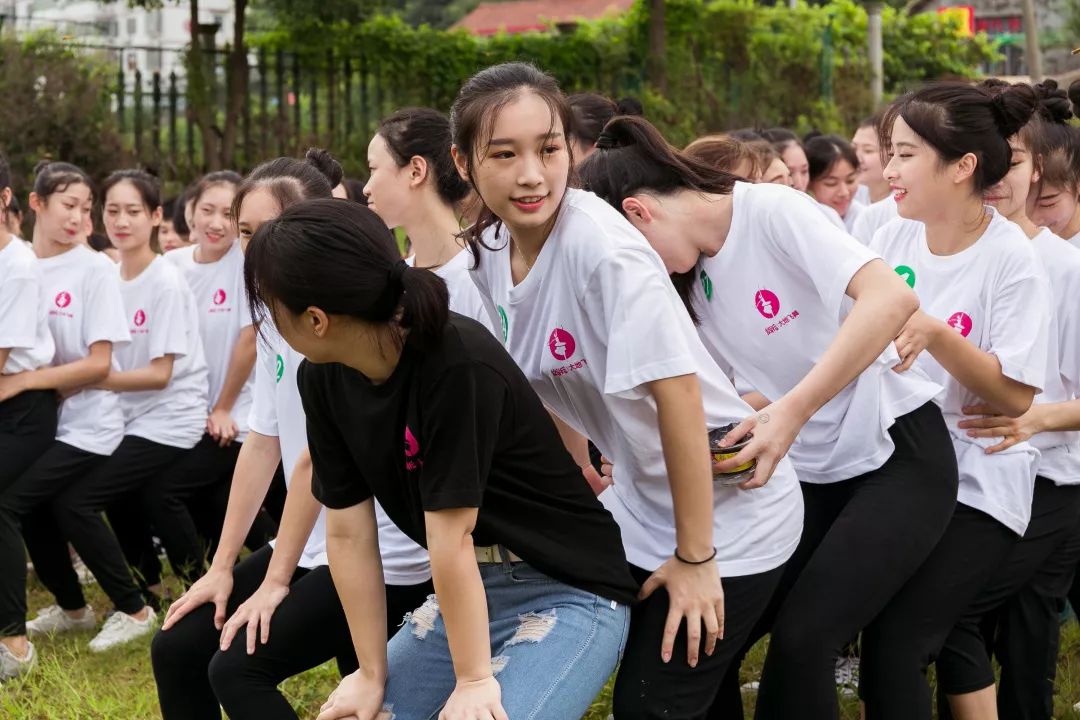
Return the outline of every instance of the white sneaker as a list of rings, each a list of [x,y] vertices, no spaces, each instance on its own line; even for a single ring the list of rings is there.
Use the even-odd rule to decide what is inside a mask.
[[[57,605],[53,605],[40,610],[36,618],[26,624],[28,636],[45,635],[76,631],[92,630],[96,625],[96,617],[92,607],[87,606],[83,616],[79,618],[72,618]]]
[[[85,586],[91,585],[96,583],[96,578],[78,555],[74,555],[72,565],[79,579],[80,585]]]
[[[151,608],[146,608],[148,614],[146,619],[140,621],[123,612],[116,612],[107,619],[98,635],[89,642],[89,649],[94,652],[103,652],[112,648],[153,632],[155,628],[157,615]]]
[[[835,681],[841,695],[847,697],[852,697],[856,695],[859,681],[859,657],[841,657],[837,659],[835,667]]]
[[[4,644],[0,642],[0,680],[7,680],[15,678],[28,673],[36,663],[37,657],[36,651],[33,644],[28,643],[28,650],[25,657],[19,658]]]

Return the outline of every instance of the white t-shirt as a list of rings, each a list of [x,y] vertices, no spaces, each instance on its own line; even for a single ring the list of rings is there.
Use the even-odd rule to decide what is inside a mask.
[[[200,312],[200,331],[209,371],[209,390],[207,412],[212,411],[222,392],[233,352],[241,330],[253,324],[247,300],[243,274],[244,256],[239,242],[234,242],[231,248],[217,263],[200,263],[195,261],[196,245],[172,251],[164,256],[181,270],[194,296]],[[251,398],[254,370],[240,391],[230,414],[240,430],[237,440],[242,442],[248,429],[247,420],[250,414]]]
[[[1075,400],[1080,390],[1080,306],[1077,301],[1080,296],[1080,250],[1044,228],[1032,241],[1036,253],[1049,279],[1052,297],[1051,318],[1047,359],[1047,373],[1043,391],[1036,399],[1037,403],[1059,403]],[[1080,484],[1080,431],[1039,433],[1029,442],[1041,452],[1037,473],[1061,485]]]
[[[843,219],[844,227],[848,234],[852,232],[857,221],[867,210],[867,206],[861,204],[853,201],[849,206],[848,210]]]
[[[1067,239],[1069,243],[1075,246],[1080,247],[1080,233],[1079,233]]]
[[[49,325],[56,348],[52,365],[57,366],[71,363],[87,357],[91,344],[104,341],[112,342],[112,367],[118,370],[117,351],[131,340],[115,265],[107,256],[80,245],[60,255],[38,260],[49,305]],[[125,425],[118,394],[105,390],[87,389],[67,398],[61,405],[57,435],[57,440],[93,454],[111,455],[123,438]]]
[[[7,360],[0,370],[0,374],[11,374],[38,369],[49,365],[56,350],[48,323],[49,304],[45,294],[41,270],[31,249],[15,236],[11,236],[7,246],[0,253],[0,348],[10,348]]]
[[[869,186],[861,184],[857,188],[853,200],[853,202],[863,206],[868,206],[872,204],[871,195]]]
[[[291,485],[292,473],[301,454],[307,448],[306,419],[296,381],[297,368],[304,358],[289,346],[277,332],[268,317],[263,323],[258,340],[253,402],[249,420],[251,430],[267,436],[279,438],[287,485]],[[379,542],[385,582],[390,585],[415,585],[427,581],[431,576],[427,552],[402,533],[376,501],[376,515],[379,532]],[[303,551],[299,565],[308,569],[328,564],[326,553],[326,512],[324,507],[320,513]]]
[[[849,302],[845,291],[854,274],[879,256],[821,218],[809,197],[783,185],[735,183],[731,226],[722,249],[713,257],[701,257],[697,269],[692,301],[701,321],[697,329],[707,349],[722,367],[730,367],[741,382],[775,401],[787,393],[804,378],[834,341]],[[895,449],[888,431],[897,418],[932,400],[942,389],[918,370],[897,374],[890,369],[901,361],[891,341],[874,363],[819,410],[803,427],[789,454],[801,482],[830,483],[851,478],[881,467]]]
[[[661,445],[656,404],[645,386],[646,382],[696,373],[701,384],[707,427],[714,428],[742,420],[752,413],[704,348],[658,256],[626,219],[592,193],[568,189],[554,227],[528,276],[516,287],[512,284],[508,238],[505,228],[497,237],[494,226],[485,232],[485,243],[500,250],[482,253],[480,266],[472,272],[494,322],[505,317],[507,348],[545,404],[574,429],[590,438],[614,464],[614,484],[599,496],[619,524],[629,562],[651,572],[672,555],[676,541],[671,491]],[[720,574],[727,576],[751,575],[774,569],[788,559],[799,541],[802,525],[802,497],[791,462],[783,458],[766,487],[749,491],[715,485],[714,542]]]
[[[1005,376],[1040,390],[1044,387],[1048,347],[1050,294],[1048,282],[1027,236],[1016,226],[988,207],[992,219],[981,238],[967,250],[948,256],[933,255],[928,248],[923,223],[899,218],[877,231],[870,247],[906,278],[920,298],[922,311],[949,324],[977,347],[997,357]],[[1025,531],[1030,518],[1038,451],[1028,442],[991,456],[984,451],[1001,440],[990,438],[971,438],[956,425],[965,418],[961,408],[983,402],[951,376],[927,351],[920,355],[916,364],[945,389],[937,398],[953,438],[960,473],[959,502],[989,514],[1021,536]]]
[[[854,222],[850,231],[851,235],[865,245],[869,245],[876,231],[894,219],[898,217],[898,213],[894,196],[891,194],[885,198],[866,207]]]
[[[120,287],[129,324],[131,342],[115,351],[115,356],[120,369],[126,371],[147,367],[154,359],[174,354],[173,371],[166,389],[119,393],[126,426],[125,433],[162,444],[185,449],[194,448],[205,432],[207,393],[207,367],[199,333],[198,312],[190,290],[177,269],[161,257],[156,257],[145,270],[132,280],[120,280]]]
[[[501,339],[503,334],[496,334],[492,324],[492,320],[485,306],[477,288],[469,273],[471,265],[471,252],[462,249],[450,261],[432,270],[446,282],[449,298],[449,307],[452,311],[478,321]],[[404,260],[411,267],[415,267],[415,254]]]
[[[818,202],[817,201],[817,206],[820,212],[823,214],[830,224],[840,229],[846,229],[844,220],[835,209],[828,205]]]

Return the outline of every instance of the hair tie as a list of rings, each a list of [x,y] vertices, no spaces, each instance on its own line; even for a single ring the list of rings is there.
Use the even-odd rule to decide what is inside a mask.
[[[405,273],[409,268],[408,263],[404,260],[400,260],[390,267],[388,274],[389,285],[402,284],[402,280]]]

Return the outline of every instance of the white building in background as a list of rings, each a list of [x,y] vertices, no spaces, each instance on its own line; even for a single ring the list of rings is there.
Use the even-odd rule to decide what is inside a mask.
[[[126,0],[104,3],[99,0],[0,0],[0,14],[4,14],[4,31],[12,27],[19,36],[42,30],[53,30],[74,44],[97,45],[119,59],[122,54],[125,69],[132,72],[138,68],[146,77],[157,71],[167,77],[171,71],[182,77],[184,71],[182,51],[190,42],[190,4],[185,0],[167,1],[158,9],[131,8]],[[214,43],[219,48],[231,41],[234,17],[232,0],[199,0],[200,24],[218,24]]]

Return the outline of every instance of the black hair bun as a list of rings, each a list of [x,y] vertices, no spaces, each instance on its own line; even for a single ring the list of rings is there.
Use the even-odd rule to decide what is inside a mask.
[[[1040,117],[1050,122],[1066,124],[1073,116],[1073,103],[1070,103],[1070,98],[1066,91],[1060,88],[1055,80],[1048,79],[1034,86],[1038,99],[1039,106],[1038,110]]]
[[[312,147],[308,149],[305,155],[305,162],[313,166],[326,176],[332,188],[337,187],[342,181],[344,177],[344,172],[340,164],[329,151],[321,148]]]
[[[642,103],[634,97],[625,97],[616,102],[616,115],[644,116],[644,108]]]
[[[1038,96],[1034,88],[1025,84],[1017,84],[1004,89],[992,97],[992,104],[995,116],[995,121],[1003,137],[1009,138],[1019,132],[1031,119],[1035,114],[1039,106]]]

